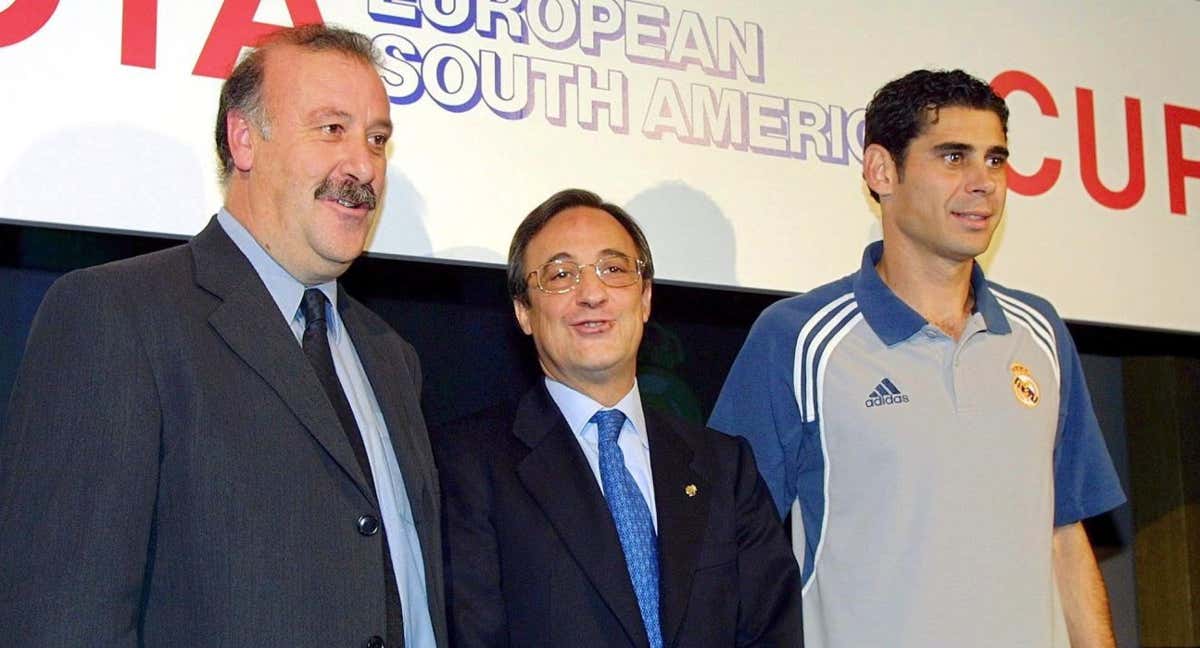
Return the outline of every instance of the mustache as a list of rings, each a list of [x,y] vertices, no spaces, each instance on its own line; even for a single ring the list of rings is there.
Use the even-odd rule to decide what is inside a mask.
[[[314,194],[317,200],[331,199],[353,205],[363,205],[369,210],[374,210],[378,201],[373,188],[369,183],[361,184],[349,179],[336,182],[327,177],[317,188]]]

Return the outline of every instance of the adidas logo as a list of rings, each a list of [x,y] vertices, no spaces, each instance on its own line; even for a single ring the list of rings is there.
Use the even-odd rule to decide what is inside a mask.
[[[873,391],[869,394],[864,404],[868,408],[887,405],[896,405],[910,402],[909,397],[901,392],[888,378],[883,378]]]

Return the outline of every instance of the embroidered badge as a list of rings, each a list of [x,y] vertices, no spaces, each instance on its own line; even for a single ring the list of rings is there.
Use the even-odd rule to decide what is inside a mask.
[[[1031,408],[1037,406],[1040,400],[1040,390],[1029,369],[1020,363],[1014,363],[1009,367],[1012,374],[1012,387],[1017,400],[1027,407]]]

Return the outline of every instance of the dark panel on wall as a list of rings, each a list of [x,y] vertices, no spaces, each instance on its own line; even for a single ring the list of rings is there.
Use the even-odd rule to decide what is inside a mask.
[[[1135,496],[1135,554],[1138,573],[1138,603],[1142,646],[1148,647],[1200,647],[1200,400],[1200,360],[1193,358],[1127,357],[1124,370],[1132,484]]]

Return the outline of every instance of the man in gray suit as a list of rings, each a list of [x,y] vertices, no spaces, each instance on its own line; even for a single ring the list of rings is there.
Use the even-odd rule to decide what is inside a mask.
[[[0,636],[14,645],[195,646],[219,645],[318,646],[446,646],[437,479],[419,406],[420,374],[415,351],[380,319],[340,290],[336,280],[362,251],[384,183],[390,108],[368,39],[352,32],[311,25],[278,33],[240,63],[223,89],[215,133],[226,192],[224,209],[188,245],[70,274],[51,287],[35,321],[0,441]]]

